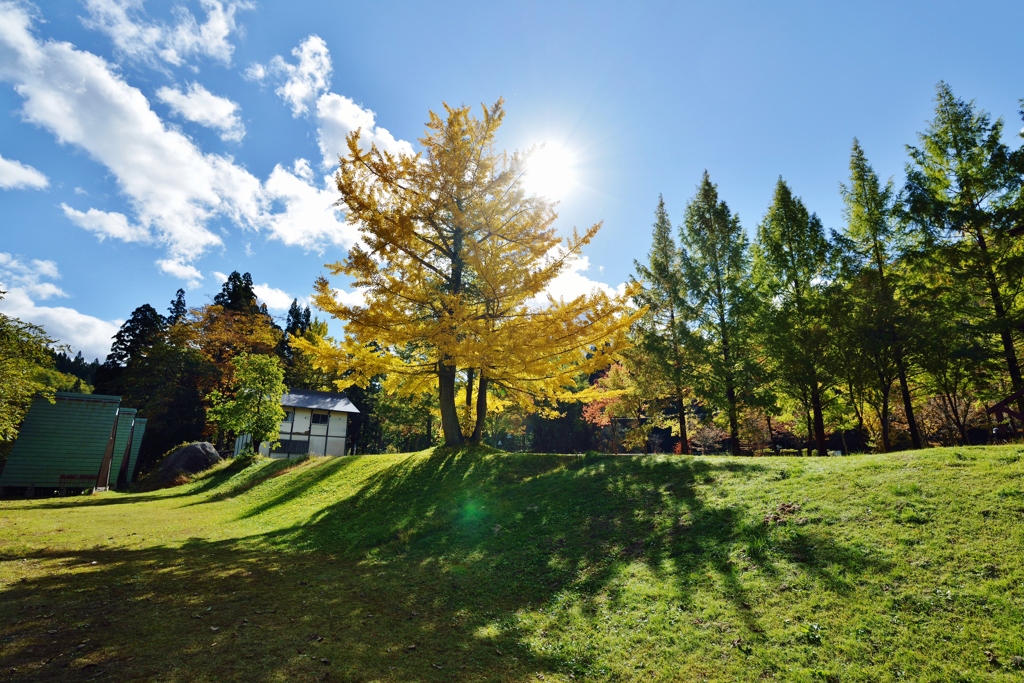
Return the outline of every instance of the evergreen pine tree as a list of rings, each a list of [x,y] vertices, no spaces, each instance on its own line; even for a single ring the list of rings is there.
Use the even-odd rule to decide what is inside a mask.
[[[752,302],[748,240],[738,218],[718,195],[717,189],[705,171],[696,195],[687,206],[684,222],[680,228],[682,270],[685,275],[689,306],[693,313],[699,340],[701,365],[706,371],[702,392],[711,404],[728,412],[731,453],[740,454],[739,427],[739,393],[747,371]]]
[[[171,303],[168,316],[166,320],[168,326],[174,325],[183,320],[187,313],[187,308],[185,300],[185,291],[179,287],[176,293],[176,297]]]
[[[826,391],[833,379],[830,366],[832,348],[828,323],[828,304],[824,287],[831,277],[830,268],[833,251],[818,217],[808,211],[801,200],[793,195],[787,184],[780,178],[770,207],[758,229],[758,238],[754,250],[754,274],[762,301],[760,328],[768,353],[772,355],[782,384],[789,395],[808,409],[808,434],[812,434],[819,455],[827,455],[823,409]]]
[[[1024,383],[1015,346],[1014,331],[1020,324],[1021,282],[1024,278],[1024,245],[1008,233],[1021,225],[1024,181],[1024,148],[1012,150],[1002,142],[1003,120],[992,121],[988,114],[970,102],[956,98],[948,85],[940,82],[937,88],[935,116],[925,132],[919,135],[920,147],[907,146],[912,161],[908,164],[905,197],[906,217],[915,225],[928,247],[935,268],[949,270],[963,289],[972,291],[987,306],[974,308],[976,328],[980,334],[994,334],[999,337],[1005,368],[1014,391],[1024,390]],[[1023,397],[1018,403],[1018,411],[1024,412]]]
[[[636,342],[641,351],[663,376],[665,384],[671,386],[674,394],[672,398],[679,408],[678,425],[682,453],[690,454],[686,417],[687,404],[692,391],[692,352],[689,347],[693,341],[688,325],[692,317],[688,306],[685,280],[681,266],[679,249],[672,236],[672,228],[663,198],[659,196],[647,266],[635,261],[641,289],[634,297],[636,305],[647,308],[647,312],[635,327]]]

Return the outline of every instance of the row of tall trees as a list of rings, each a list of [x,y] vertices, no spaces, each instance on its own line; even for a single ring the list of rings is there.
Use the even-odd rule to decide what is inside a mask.
[[[571,451],[605,447],[647,449],[674,438],[682,452],[709,450],[720,439],[731,452],[783,445],[797,433],[809,449],[823,454],[838,437],[844,449],[919,447],[932,440],[967,442],[989,403],[1024,388],[1016,350],[1023,328],[1024,241],[1013,236],[1024,228],[1024,149],[1004,142],[1004,124],[939,84],[934,118],[909,152],[904,182],[880,180],[857,140],[852,143],[849,178],[841,188],[846,224],[830,231],[781,177],[752,240],[706,172],[675,227],[661,198],[657,203],[651,251],[623,296],[593,292],[570,301],[544,299],[543,290],[576,259],[601,225],[560,240],[553,204],[522,189],[526,156],[497,151],[493,140],[505,114],[500,101],[475,118],[467,106],[431,113],[419,155],[398,157],[351,136],[336,177],[340,203],[362,238],[331,270],[365,295],[361,304],[340,302],[328,278],[316,280],[314,303],[345,326],[342,339],[331,339],[326,326],[294,301],[282,328],[258,303],[249,274],[232,273],[212,303],[190,309],[180,289],[165,316],[148,304],[137,308],[115,337],[110,355],[101,366],[51,353],[47,363],[94,382],[99,392],[116,394],[150,418],[144,463],[181,441],[206,437],[226,442],[240,404],[261,400],[262,393],[238,393],[237,373],[265,375],[274,386],[346,391],[362,412],[351,422],[349,443],[363,453],[431,446],[438,432],[448,445],[486,441],[502,448]],[[44,333],[15,325],[13,335]]]
[[[1023,388],[1017,353],[1024,315],[1020,300],[1024,269],[1024,240],[1015,237],[1024,227],[1024,146],[1013,149],[1004,142],[1003,122],[959,98],[943,83],[938,86],[934,118],[909,152],[904,186],[879,180],[857,139],[852,144],[849,182],[841,186],[847,224],[830,232],[781,177],[752,244],[706,172],[674,235],[663,200],[656,207],[651,251],[646,263],[636,263],[640,291],[635,300],[646,311],[633,330],[636,346],[626,354],[623,368],[638,378],[616,400],[642,400],[646,419],[634,423],[665,424],[671,414],[683,452],[689,452],[687,415],[697,404],[711,411],[725,431],[731,452],[741,451],[741,423],[752,414],[766,424],[770,442],[773,417],[787,415],[801,425],[817,453],[825,454],[830,431],[887,451],[893,449],[895,415],[911,448],[923,446],[922,421],[933,438],[966,443],[986,404]]]

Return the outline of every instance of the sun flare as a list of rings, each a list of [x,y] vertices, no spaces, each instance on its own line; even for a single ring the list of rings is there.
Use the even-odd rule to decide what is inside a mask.
[[[541,195],[553,200],[560,200],[570,191],[575,183],[575,167],[576,159],[574,153],[567,148],[555,143],[547,142],[535,148],[526,161],[524,187],[529,193]]]

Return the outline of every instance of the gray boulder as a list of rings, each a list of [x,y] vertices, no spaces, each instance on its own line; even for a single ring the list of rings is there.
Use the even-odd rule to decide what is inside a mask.
[[[182,475],[190,475],[205,471],[223,459],[209,442],[201,442],[183,446],[166,457],[158,469],[158,480],[163,484],[173,484]]]

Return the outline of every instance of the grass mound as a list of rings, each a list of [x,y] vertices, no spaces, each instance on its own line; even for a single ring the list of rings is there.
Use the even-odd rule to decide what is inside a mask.
[[[479,449],[431,450],[415,454],[227,463],[175,489],[132,494],[104,493],[83,500],[0,501],[0,657],[13,680],[84,680],[104,676],[119,680],[202,681],[404,680],[611,681],[641,680],[934,681],[1017,680],[1024,675],[1024,574],[1019,553],[1024,541],[1024,448],[1008,446],[827,459],[510,455]]]

